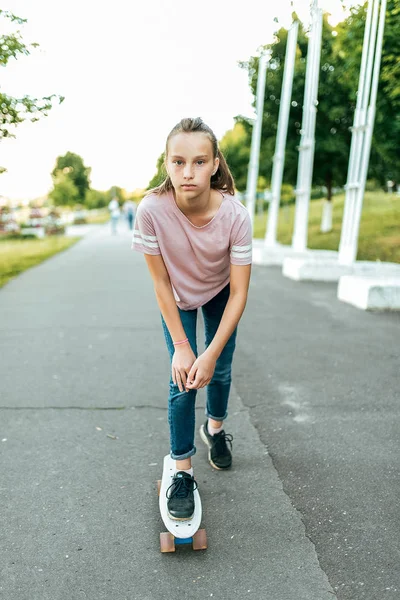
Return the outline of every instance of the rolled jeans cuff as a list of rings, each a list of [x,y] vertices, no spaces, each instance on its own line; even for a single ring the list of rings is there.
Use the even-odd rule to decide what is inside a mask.
[[[222,421],[226,420],[227,416],[228,416],[228,412],[225,412],[225,415],[221,417],[218,417],[210,414],[207,410],[207,408],[206,407],[205,414],[208,417],[206,418],[210,418],[216,421]]]
[[[183,460],[192,456],[196,453],[196,448],[194,445],[193,448],[188,452],[184,454],[178,455],[174,454],[171,450],[170,455],[173,460]]]

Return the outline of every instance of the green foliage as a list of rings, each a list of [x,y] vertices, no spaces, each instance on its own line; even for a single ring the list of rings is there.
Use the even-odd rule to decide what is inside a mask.
[[[249,132],[241,122],[236,122],[233,129],[226,132],[219,145],[226,159],[235,181],[235,186],[240,191],[246,190],[247,175],[250,153],[250,145]]]
[[[318,97],[319,102],[316,122],[313,184],[327,186],[329,198],[333,188],[344,185],[346,180],[351,138],[351,127],[353,123],[365,25],[366,9],[366,5],[352,7],[350,16],[333,30],[324,16],[321,54]],[[388,0],[380,84],[370,162],[369,175],[379,180],[381,185],[389,178],[399,181],[400,161],[399,145],[400,133],[400,7],[398,0]],[[272,161],[274,153],[287,38],[287,31],[283,28],[278,31],[272,44],[264,46],[264,50],[271,49],[272,55],[267,73],[260,158],[260,175],[269,179],[272,171]],[[292,103],[289,120],[285,160],[284,182],[296,182],[301,126],[307,52],[307,34],[300,22],[292,95]],[[254,107],[257,82],[259,56],[254,56],[239,65],[248,71],[249,84],[254,95]],[[250,146],[252,123],[247,119],[239,115],[235,120],[242,124],[247,134],[247,145]]]
[[[294,188],[291,184],[283,183],[281,187],[281,204],[289,204],[294,202],[295,198]]]
[[[369,177],[377,179],[383,187],[387,179],[400,180],[400,155],[398,151],[400,135],[400,64],[399,60],[400,50],[400,8],[398,0],[388,0],[385,24],[380,77],[377,99],[375,122],[371,150],[369,169]],[[350,16],[338,26],[338,35],[336,39],[336,53],[340,67],[341,79],[339,83],[346,88],[351,103],[355,106],[366,16],[367,3],[360,7],[352,7]]]
[[[382,189],[382,187],[379,181],[375,179],[370,179],[366,181],[365,190],[366,191],[378,191]]]
[[[63,174],[67,180],[72,182],[78,193],[76,200],[82,203],[85,201],[87,191],[90,189],[90,182],[89,180],[91,169],[84,166],[83,160],[80,156],[71,152],[67,152],[65,155],[57,158],[56,165],[52,173],[52,177],[55,184],[64,181]]]
[[[386,93],[392,105],[397,110],[397,118],[399,118],[400,108],[400,10],[400,4],[398,0],[389,0],[387,7],[384,40],[382,60],[382,71],[381,78],[382,86]]]
[[[165,155],[164,151],[157,160],[156,170],[155,174],[149,183],[146,189],[148,190],[158,186],[164,181],[167,175],[164,165]]]
[[[123,188],[116,186],[112,186],[105,194],[105,195],[107,199],[107,204],[115,197],[121,205],[125,200],[127,195],[125,190]]]
[[[49,194],[49,197],[56,206],[61,206],[65,205],[74,206],[78,202],[80,197],[78,189],[68,174],[60,170],[53,175],[54,187]]]
[[[0,92],[0,105],[1,109],[0,118],[0,140],[9,137],[15,137],[14,130],[17,125],[29,119],[32,122],[38,121],[42,116],[47,116],[55,100],[62,102],[65,98],[54,94],[39,99],[26,95],[22,97],[18,98]],[[10,59],[18,59],[21,55],[26,56],[30,56],[31,50],[39,45],[35,43],[26,45],[23,41],[20,31],[18,30],[12,33],[0,35],[0,65],[4,67],[7,65]],[[22,25],[27,21],[7,11],[0,10],[0,19],[4,19],[14,24]],[[5,168],[1,168],[0,172],[4,172]]]
[[[319,100],[315,134],[314,183],[327,186],[329,190],[334,185],[341,185],[345,184],[350,139],[349,128],[352,122],[353,107],[349,105],[347,91],[339,82],[340,70],[337,66],[334,47],[335,39],[332,28],[325,15],[323,22],[323,29],[321,53],[321,66],[319,82]],[[264,48],[271,50],[272,54],[269,67],[267,71],[263,121],[260,167],[260,173],[269,178],[272,171],[272,163],[275,147],[288,32],[282,27],[277,33],[274,42]],[[285,159],[284,181],[291,182],[297,180],[298,148],[301,136],[302,113],[308,44],[306,33],[300,22],[295,64],[295,72],[292,91],[292,101],[289,119]],[[256,91],[259,57],[251,57],[247,63],[241,63],[242,67],[248,70],[250,86],[255,96]],[[241,117],[236,117],[247,129],[251,130],[251,124]]]
[[[86,192],[85,201],[85,206],[89,209],[94,209],[106,207],[110,201],[109,196],[107,192],[100,191],[92,189],[90,189]]]

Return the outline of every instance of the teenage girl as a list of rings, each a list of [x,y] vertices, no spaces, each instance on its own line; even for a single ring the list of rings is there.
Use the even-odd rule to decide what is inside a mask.
[[[224,431],[223,422],[226,418],[231,379],[231,368],[238,324],[246,304],[251,270],[252,244],[251,222],[247,210],[234,195],[234,181],[213,132],[200,118],[185,118],[174,127],[167,138],[165,156],[166,179],[162,184],[148,193],[140,203],[136,215],[132,248],[144,254],[153,281],[157,301],[161,312],[163,329],[171,361],[171,373],[168,404],[168,418],[170,430],[171,457],[176,461],[176,471],[168,495],[168,512],[172,519],[189,520],[194,512],[194,499],[193,492],[197,485],[193,476],[191,457],[197,452],[194,445],[195,423],[195,402],[197,390],[207,386],[206,422],[201,426],[200,435],[207,446],[209,461],[214,468],[221,470],[229,468],[232,462],[232,436]],[[200,306],[204,317],[206,350],[198,357],[196,334],[197,310]]]

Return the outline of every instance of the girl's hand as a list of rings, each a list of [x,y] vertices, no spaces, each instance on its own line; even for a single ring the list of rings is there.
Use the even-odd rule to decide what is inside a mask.
[[[206,386],[211,380],[215,370],[216,360],[205,352],[196,359],[188,375],[186,386],[187,389],[199,389]]]
[[[172,377],[174,384],[176,384],[181,392],[186,391],[187,375],[196,360],[196,357],[189,343],[188,343],[175,347],[175,350],[172,361]]]

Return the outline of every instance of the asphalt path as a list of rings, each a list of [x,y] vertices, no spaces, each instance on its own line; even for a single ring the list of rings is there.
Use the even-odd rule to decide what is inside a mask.
[[[277,268],[254,268],[248,306],[240,326],[227,430],[234,435],[234,467],[227,473],[214,472],[206,461],[206,452],[197,434],[194,467],[203,503],[203,525],[207,530],[210,548],[202,553],[180,546],[174,555],[159,553],[159,533],[164,529],[158,510],[156,480],[160,478],[163,457],[168,451],[167,398],[169,367],[157,305],[142,255],[130,251],[130,233],[121,227],[116,237],[107,226],[93,228],[77,245],[19,276],[0,290],[0,350],[2,355],[0,385],[0,490],[2,531],[0,549],[0,597],[9,600],[109,600],[161,600],[173,594],[185,598],[300,600],[398,598],[400,589],[399,562],[398,477],[399,447],[398,346],[400,323],[397,315],[364,313],[337,301],[332,284],[303,284],[284,279]],[[197,426],[204,419],[204,392],[198,393]]]
[[[301,516],[309,539],[314,544],[320,564],[339,600],[380,600],[400,597],[400,522],[399,518],[400,410],[400,313],[364,312],[337,300],[335,284],[295,282],[283,277],[279,269],[258,267],[253,270],[249,303],[242,322],[236,359],[235,386],[261,441],[267,449],[288,497]]]

